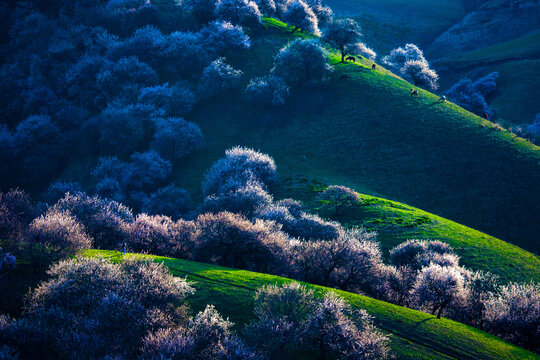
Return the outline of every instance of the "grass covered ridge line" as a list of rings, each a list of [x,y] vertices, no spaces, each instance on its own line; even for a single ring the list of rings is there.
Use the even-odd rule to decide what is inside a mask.
[[[390,335],[393,354],[400,359],[538,359],[537,355],[499,339],[475,328],[447,319],[438,319],[434,316],[359,295],[310,284],[304,284],[320,295],[332,290],[346,299],[354,307],[364,309],[374,317],[375,324]],[[197,291],[189,301],[194,311],[199,311],[209,304],[215,305],[222,315],[241,326],[252,319],[253,298],[255,290],[264,284],[279,284],[292,281],[281,277],[205,264],[190,261],[157,256],[132,254],[164,263],[173,275],[183,277],[192,282]],[[87,250],[82,253],[83,256],[108,258],[113,261],[121,261],[123,257],[118,251]]]

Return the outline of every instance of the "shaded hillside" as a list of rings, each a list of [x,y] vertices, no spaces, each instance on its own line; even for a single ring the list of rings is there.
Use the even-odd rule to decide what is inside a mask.
[[[333,9],[338,16],[349,16],[356,17],[362,25],[367,42],[379,52],[387,52],[392,48],[402,45],[406,42],[412,42],[426,47],[437,37],[463,18],[467,14],[461,0],[444,1],[418,0],[407,1],[401,0],[385,0],[381,1],[375,0],[328,0],[327,2]]]
[[[409,94],[410,84],[385,72],[374,72],[362,66],[338,63],[331,80],[316,88],[292,90],[292,96],[283,108],[270,111],[247,104],[239,91],[204,102],[187,118],[198,123],[208,140],[205,148],[182,162],[182,169],[177,175],[177,180],[199,195],[203,173],[231,146],[242,145],[262,150],[275,158],[282,175],[302,174],[328,184],[344,184],[364,193],[404,202],[487,233],[538,253],[540,226],[536,216],[539,212],[540,149],[450,103],[440,104],[436,95],[421,90],[421,98],[412,98]],[[249,77],[268,71],[275,51],[290,38],[275,31],[270,36],[256,39],[249,56],[233,60]],[[338,79],[347,72],[353,80],[344,82]]]
[[[356,308],[364,309],[374,317],[375,324],[390,335],[392,351],[398,359],[536,359],[536,355],[479,330],[444,318],[438,319],[434,316],[359,295],[332,289],[348,301]],[[240,325],[247,323],[252,317],[253,298],[256,288],[266,284],[279,284],[290,281],[286,278],[204,264],[183,260],[143,255],[164,263],[175,276],[187,277],[193,284],[197,291],[191,299],[191,305],[196,311],[202,309],[208,304],[214,304],[221,314]],[[102,256],[118,261],[122,260],[120,253],[112,251],[100,251],[93,250],[85,252],[85,256]],[[319,295],[331,290],[331,289],[307,284],[307,288],[314,289]]]
[[[514,39],[540,28],[540,3],[535,0],[493,0],[485,3],[477,10],[464,17],[462,21],[456,24],[437,38],[429,48],[427,52],[430,57],[438,58],[466,51],[494,45],[502,42]]]
[[[433,62],[433,66],[437,69],[440,75],[442,88],[446,89],[465,76],[474,79],[494,71],[499,72],[498,86],[499,90],[491,105],[499,118],[510,121],[515,124],[530,123],[534,120],[535,115],[540,112],[540,107],[537,100],[537,96],[540,92],[540,85],[534,74],[540,74],[540,30],[513,40],[478,50],[463,53],[438,60]]]

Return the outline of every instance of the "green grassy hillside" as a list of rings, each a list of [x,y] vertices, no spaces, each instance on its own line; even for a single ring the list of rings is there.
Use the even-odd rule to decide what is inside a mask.
[[[409,239],[424,239],[441,240],[451,245],[461,257],[461,263],[468,268],[479,270],[486,270],[498,274],[505,281],[527,282],[533,280],[540,283],[540,261],[539,257],[518,247],[457,223],[404,204],[359,193],[361,205],[341,209],[336,216],[334,209],[323,208],[317,198],[318,193],[325,189],[326,185],[306,178],[297,176],[283,179],[281,184],[274,189],[275,197],[283,198],[290,197],[301,200],[310,211],[317,212],[324,217],[339,221],[346,226],[362,226],[368,230],[377,232],[377,239],[381,244],[385,257],[391,248]]]
[[[500,118],[510,121],[515,124],[530,123],[534,120],[535,115],[540,112],[540,107],[537,100],[537,96],[540,92],[540,85],[535,75],[540,74],[540,30],[531,34],[500,44],[474,51],[459,54],[453,57],[442,59],[434,63],[435,67],[440,68],[441,84],[443,88],[448,88],[463,77],[478,77],[497,70],[500,74],[498,84],[500,91],[494,100],[492,105]]]
[[[446,319],[437,319],[433,316],[362,296],[332,289],[349,302],[355,307],[364,309],[372,315],[377,326],[389,334],[393,353],[399,359],[537,359],[536,355],[499,339],[477,329]],[[190,301],[192,307],[196,312],[208,304],[214,304],[220,312],[238,325],[243,325],[252,318],[252,303],[255,290],[265,284],[279,284],[290,280],[280,277],[181,260],[161,257],[145,256],[164,263],[174,275],[184,277],[193,282],[197,291]],[[104,256],[120,262],[122,257],[118,252],[90,250],[83,253],[87,256]],[[314,289],[319,295],[331,289],[307,284],[309,288]]]
[[[179,164],[176,180],[200,199],[200,186],[204,172],[232,146],[241,145],[259,149],[274,157],[283,177],[299,174],[327,184],[342,184],[353,188],[362,193],[400,201],[474,228],[537,253],[540,246],[538,242],[540,203],[540,149],[451,103],[439,104],[437,96],[421,90],[419,99],[409,96],[410,84],[382,70],[372,71],[363,65],[336,64],[331,80],[317,87],[293,88],[291,97],[283,108],[270,110],[255,107],[245,102],[239,89],[203,102],[186,118],[199,124],[207,140],[206,146]],[[277,50],[292,38],[279,27],[252,33],[253,45],[251,51],[229,55],[229,61],[244,71],[246,84],[252,76],[267,73]],[[339,81],[340,76],[346,73],[351,76],[351,81]]]

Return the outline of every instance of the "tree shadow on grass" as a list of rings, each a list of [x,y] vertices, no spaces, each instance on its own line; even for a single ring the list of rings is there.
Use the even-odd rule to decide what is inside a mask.
[[[428,322],[429,321],[436,320],[438,319],[434,316],[432,317],[426,318],[420,321],[415,322],[413,326],[416,328]]]

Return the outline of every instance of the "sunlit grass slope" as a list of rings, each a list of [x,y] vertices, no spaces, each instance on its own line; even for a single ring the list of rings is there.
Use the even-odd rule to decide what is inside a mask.
[[[525,350],[510,344],[479,330],[444,318],[440,319],[427,314],[347,292],[333,290],[348,301],[356,308],[362,308],[369,312],[378,326],[390,335],[392,350],[397,359],[534,359],[538,357]],[[214,304],[221,313],[240,326],[249,322],[253,315],[253,298],[256,288],[266,284],[280,284],[291,280],[275,276],[175,259],[142,255],[164,263],[175,276],[183,277],[193,282],[197,291],[190,301],[191,306],[196,312],[202,309],[208,304]],[[104,256],[120,262],[122,258],[119,252],[90,250],[85,252],[85,256]],[[306,284],[308,288],[313,289],[320,295],[332,289]]]
[[[540,282],[540,260],[537,256],[518,247],[478,231],[413,207],[393,201],[367,195],[359,194],[361,202],[358,206],[345,207],[339,208],[337,214],[334,208],[324,207],[317,199],[317,195],[327,187],[325,185],[304,177],[298,176],[283,179],[281,184],[274,189],[274,193],[280,198],[290,197],[301,200],[310,211],[317,212],[324,217],[339,221],[346,226],[362,226],[368,230],[377,232],[377,239],[381,244],[385,257],[391,248],[409,239],[427,239],[444,241],[451,245],[461,257],[461,264],[471,269],[480,270],[485,270],[498,274],[503,281],[512,281],[527,282],[531,280]]]
[[[343,184],[363,193],[403,202],[479,230],[537,253],[539,249],[540,222],[538,216],[540,212],[540,149],[451,103],[440,104],[437,96],[422,90],[418,99],[409,95],[411,85],[384,70],[372,71],[368,68],[369,62],[364,60],[365,65],[337,64],[329,82],[316,87],[294,88],[287,104],[281,109],[264,109],[253,106],[243,100],[241,89],[204,101],[186,118],[199,124],[207,140],[205,148],[178,164],[177,181],[200,198],[200,186],[204,172],[232,146],[241,145],[258,149],[273,156],[283,177],[299,174],[327,184]],[[271,67],[274,53],[293,37],[277,21],[270,28],[252,33],[253,47],[250,51],[228,55],[229,61],[245,72],[244,82],[248,82],[251,77],[267,73]],[[342,74],[350,74],[351,81],[339,81]]]
[[[499,92],[493,101],[492,105],[498,116],[515,124],[530,123],[534,120],[535,115],[540,112],[540,107],[538,103],[538,96],[540,92],[540,83],[537,78],[540,73],[540,30],[513,40],[474,51],[464,53],[437,61],[433,64],[441,70],[441,77],[443,88],[449,87],[463,77],[475,78],[493,71],[497,71],[501,74],[498,82]]]

